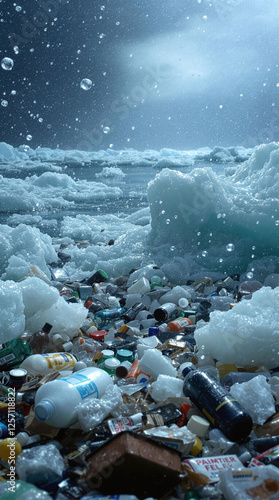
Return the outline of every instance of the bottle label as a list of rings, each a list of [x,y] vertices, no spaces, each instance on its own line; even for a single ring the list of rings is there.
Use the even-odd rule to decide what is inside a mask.
[[[110,430],[113,435],[117,434],[126,430],[130,430],[131,428],[135,427],[135,423],[133,422],[132,418],[128,417],[125,418],[113,419],[107,422]]]
[[[13,353],[11,353],[7,355],[0,358],[0,365],[3,365],[16,358],[15,354]]]
[[[89,396],[93,396],[94,397],[99,398],[99,395],[98,390],[96,385],[91,379],[84,375],[82,374],[76,373],[72,375],[71,376],[59,379],[59,380],[63,380],[72,385],[78,390],[82,399],[84,399]]]
[[[62,370],[74,367],[76,360],[74,356],[70,354],[64,353],[52,353],[50,354],[44,354],[42,355],[45,359],[48,365],[48,368],[51,369]]]

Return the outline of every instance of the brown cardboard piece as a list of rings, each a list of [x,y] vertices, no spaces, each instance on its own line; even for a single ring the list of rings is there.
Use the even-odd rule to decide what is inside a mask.
[[[151,497],[160,498],[172,490],[181,480],[182,469],[180,453],[173,449],[144,436],[126,430],[125,432],[118,434],[103,445],[87,458],[87,464],[86,481],[89,487],[97,490],[104,494],[132,494],[142,498]]]

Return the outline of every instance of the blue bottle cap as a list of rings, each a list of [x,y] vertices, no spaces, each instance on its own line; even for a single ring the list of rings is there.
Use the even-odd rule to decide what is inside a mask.
[[[159,328],[157,327],[149,327],[149,331],[148,334],[149,336],[158,335],[159,333]]]

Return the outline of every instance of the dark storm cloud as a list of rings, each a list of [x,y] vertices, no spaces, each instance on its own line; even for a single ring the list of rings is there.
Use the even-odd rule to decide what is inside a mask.
[[[0,98],[8,101],[8,107],[1,106],[1,139],[14,145],[24,144],[27,133],[33,136],[32,146],[43,146],[69,148],[106,149],[111,143],[116,150],[128,147],[139,149],[168,147],[182,149],[206,146],[239,144],[250,145],[277,139],[279,78],[276,48],[278,44],[278,12],[275,0],[266,3],[262,0],[217,0],[185,1],[129,0],[92,2],[88,0],[64,0],[20,1],[14,5],[2,0],[0,7],[2,11],[1,36],[1,57],[12,57],[15,63],[12,71],[1,70]],[[80,89],[80,80],[90,78],[94,84],[88,92]],[[110,134],[104,134],[103,129],[109,125]],[[14,53],[14,44],[18,45],[18,54]],[[11,90],[16,90],[16,95],[11,95]]]

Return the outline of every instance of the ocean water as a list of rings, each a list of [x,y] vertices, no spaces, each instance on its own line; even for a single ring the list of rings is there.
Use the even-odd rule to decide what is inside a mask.
[[[17,283],[28,276],[42,273],[50,280],[50,267],[57,266],[59,249],[69,256],[63,270],[71,281],[84,279],[100,268],[106,271],[111,279],[130,272],[134,269],[145,269],[156,265],[172,284],[183,284],[206,275],[216,280],[238,273],[241,281],[258,280],[265,284],[279,274],[278,258],[279,254],[279,143],[263,144],[253,150],[246,150],[237,147],[207,149],[184,152],[169,150],[139,152],[134,150],[86,152],[43,149],[32,150],[24,146],[16,148],[1,142],[0,147],[1,186],[0,204],[1,223],[0,256],[1,283],[5,299],[16,291],[21,296],[22,292]],[[15,314],[13,325],[20,325]],[[40,327],[35,318],[34,325]]]

